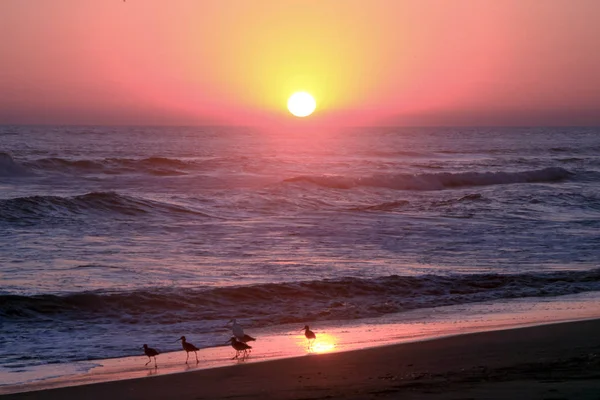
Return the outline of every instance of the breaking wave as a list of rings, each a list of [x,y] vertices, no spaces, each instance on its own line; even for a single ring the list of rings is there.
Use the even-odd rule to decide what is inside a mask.
[[[29,162],[24,165],[35,171],[66,173],[92,173],[115,174],[138,173],[162,176],[173,175],[182,175],[187,173],[186,170],[193,164],[183,160],[161,157],[153,157],[141,159],[117,158],[109,158],[101,160],[73,160],[52,157],[54,158],[44,158]]]
[[[262,326],[318,320],[345,320],[379,316],[414,309],[514,298],[558,296],[600,290],[600,268],[589,271],[566,271],[546,273],[401,276],[395,275],[369,279],[351,278],[302,282],[261,284],[250,286],[190,289],[160,288],[129,292],[87,292],[64,295],[42,295],[32,296],[6,295],[0,296],[0,316],[7,320],[15,320],[47,318],[107,319],[121,322],[136,321],[151,313],[153,323],[162,324],[191,321],[228,319],[237,316],[249,321],[251,325]]]
[[[421,174],[413,175],[407,174],[377,175],[357,178],[340,176],[301,176],[285,179],[284,182],[303,182],[325,187],[340,189],[350,189],[356,187],[380,187],[401,190],[439,190],[451,188],[522,183],[532,183],[555,182],[567,179],[575,174],[559,167],[551,167],[537,170],[517,172],[477,172]]]
[[[194,214],[209,217],[209,215],[177,205],[140,198],[122,195],[112,192],[92,192],[87,194],[69,197],[51,196],[31,196],[0,200],[0,220],[13,221],[18,221],[51,217],[65,217],[80,214],[99,213],[131,216],[165,212],[172,213]]]

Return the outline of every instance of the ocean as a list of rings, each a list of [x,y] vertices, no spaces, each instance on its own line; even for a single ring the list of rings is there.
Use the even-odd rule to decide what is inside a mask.
[[[314,326],[326,321],[371,319],[424,308],[521,298],[538,299],[600,290],[600,128],[359,128],[334,130],[314,127],[292,132],[235,127],[123,127],[1,126],[0,131],[0,369],[17,373],[31,366],[138,355],[142,343],[161,343],[163,350],[180,348],[174,341],[182,335],[193,336],[195,346],[212,347],[227,338],[227,321],[236,317],[246,329],[291,324]]]

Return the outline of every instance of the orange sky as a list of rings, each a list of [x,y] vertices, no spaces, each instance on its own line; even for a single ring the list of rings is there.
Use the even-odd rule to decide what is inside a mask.
[[[137,124],[258,124],[296,120],[286,112],[286,100],[293,91],[306,90],[314,95],[319,105],[311,120],[336,125],[371,124],[426,125],[600,125],[600,1],[591,0],[134,0],[1,0],[0,5],[0,123]]]

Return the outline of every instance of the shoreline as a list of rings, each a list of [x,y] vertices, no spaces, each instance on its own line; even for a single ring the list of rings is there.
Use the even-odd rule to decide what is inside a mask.
[[[525,298],[501,303],[481,303],[419,310],[393,315],[385,319],[378,318],[355,321],[340,321],[316,327],[318,341],[312,350],[307,352],[305,339],[295,325],[283,326],[274,329],[248,332],[257,336],[258,340],[252,343],[254,351],[248,359],[242,362],[230,360],[234,352],[228,345],[203,349],[198,354],[201,361],[196,365],[194,361],[184,365],[184,351],[167,352],[158,356],[158,369],[142,366],[148,360],[144,355],[104,360],[64,364],[46,365],[32,371],[32,380],[28,382],[0,386],[0,395],[19,393],[41,393],[46,390],[73,387],[104,382],[112,383],[124,380],[134,380],[150,376],[154,378],[179,375],[184,372],[195,373],[231,367],[248,367],[269,362],[290,360],[310,354],[318,357],[369,350],[378,351],[402,344],[407,345],[454,338],[484,332],[509,331],[579,321],[600,319],[600,293],[594,294],[587,293],[532,303]]]
[[[247,399],[304,398],[336,398],[343,399],[366,398],[437,398],[441,399],[474,398],[563,398],[569,396],[584,399],[596,399],[600,385],[600,319],[558,323],[539,326],[473,333],[435,339],[342,352],[299,357],[201,370],[186,373],[160,375],[149,379],[142,378],[67,387],[7,395],[5,399],[104,399],[108,397],[136,399],[199,399],[240,398]]]

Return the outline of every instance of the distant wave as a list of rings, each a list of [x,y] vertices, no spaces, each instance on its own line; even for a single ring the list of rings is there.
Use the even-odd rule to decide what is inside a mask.
[[[194,289],[175,289],[159,288],[140,291],[108,293],[88,292],[65,295],[46,295],[30,296],[8,295],[0,296],[0,316],[6,320],[48,318],[76,318],[80,320],[106,318],[119,320],[123,318],[142,318],[151,313],[153,323],[162,324],[190,321],[227,319],[242,315],[253,324],[263,326],[287,323],[299,323],[309,320],[334,320],[372,317],[414,309],[513,298],[558,296],[600,290],[600,268],[589,271],[571,271],[542,273],[500,274],[400,276],[395,275],[371,279],[348,278],[291,283],[265,284],[237,287]]]
[[[430,173],[413,175],[405,174],[376,175],[367,177],[321,176],[301,176],[285,179],[284,182],[304,182],[326,187],[340,189],[347,189],[364,186],[373,187],[380,187],[401,190],[438,190],[451,188],[519,183],[554,182],[566,179],[575,175],[567,170],[559,167],[551,167],[536,170],[517,172],[475,172],[453,173]]]
[[[368,150],[360,153],[367,156],[384,157],[413,157],[418,158],[423,157],[427,157],[429,158],[437,156],[432,153],[427,153],[411,151],[390,151],[372,150]]]
[[[472,193],[474,194],[469,194],[462,197],[458,199],[459,202],[468,201],[477,201],[482,200],[484,199],[482,195],[479,193]]]
[[[14,161],[10,154],[4,152],[0,152],[0,177],[15,177],[31,175],[31,171],[19,164]]]
[[[164,212],[171,213],[177,213],[194,214],[209,217],[209,215],[177,205],[140,198],[122,195],[112,192],[92,192],[87,194],[69,197],[51,196],[31,196],[0,200],[0,220],[13,221],[29,220],[50,217],[61,217],[84,213],[104,213],[130,216]]]
[[[387,202],[374,205],[366,206],[360,206],[351,208],[352,211],[392,211],[396,209],[400,208],[409,204],[409,202],[405,200],[399,200],[397,201]]]
[[[85,173],[119,174],[130,173],[140,173],[163,176],[172,175],[182,175],[187,173],[186,170],[192,166],[191,162],[184,161],[176,159],[161,157],[153,157],[141,159],[119,158],[109,158],[101,160],[73,160],[53,157],[51,158],[43,158],[23,164],[32,170],[43,172],[76,173],[80,172]]]
[[[405,209],[411,203],[406,200],[398,200],[371,205],[358,206],[350,208],[350,211],[392,211]],[[480,201],[490,201],[478,193],[473,193],[461,197],[448,200],[443,200],[432,203],[437,206],[444,206],[451,205],[456,203]]]
[[[533,154],[538,155],[558,155],[566,153],[575,154],[593,154],[600,151],[600,146],[590,146],[585,147],[573,146],[561,146],[546,148],[548,147],[526,148],[526,149],[527,153],[531,155]],[[494,155],[508,155],[522,153],[525,149],[525,148],[489,148],[481,147],[483,148],[454,150],[443,150],[436,152],[440,154],[457,155],[471,154]]]

